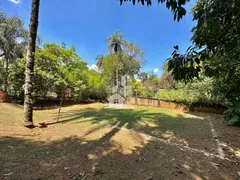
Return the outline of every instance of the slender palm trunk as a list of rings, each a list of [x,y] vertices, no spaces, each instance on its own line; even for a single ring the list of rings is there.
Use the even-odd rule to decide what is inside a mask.
[[[65,94],[65,88],[63,88],[61,94],[61,99],[58,112],[57,121],[58,122],[60,117],[60,113],[63,101]]]
[[[117,66],[116,73],[116,85],[118,89],[118,68]]]
[[[33,98],[32,94],[33,90],[34,74],[34,69],[35,53],[35,49],[37,33],[38,23],[39,8],[40,4],[40,0],[32,0],[32,5],[30,22],[29,29],[28,40],[27,55],[26,59],[25,76],[24,95],[24,125],[29,128],[34,127],[33,122]]]

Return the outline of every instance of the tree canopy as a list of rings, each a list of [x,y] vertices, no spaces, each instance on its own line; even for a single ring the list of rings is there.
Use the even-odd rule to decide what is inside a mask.
[[[0,69],[1,73],[0,78],[0,83],[3,87],[0,87],[6,91],[8,90],[8,85],[9,65],[15,60],[19,57],[23,57],[23,53],[25,49],[27,41],[27,31],[24,27],[23,25],[23,21],[17,16],[7,16],[3,13],[0,12],[0,55],[1,59],[0,60],[0,64],[2,64],[2,68]]]
[[[120,77],[125,75],[134,76],[134,75],[139,73],[142,64],[144,63],[145,59],[143,50],[136,44],[132,42],[128,42],[124,40],[124,35],[120,35],[117,29],[107,40],[109,44],[108,48],[110,53],[106,55],[100,55],[96,58],[97,62],[98,63],[96,63],[99,69],[107,78],[110,84],[115,84],[116,78],[118,75],[120,79]],[[114,52],[113,54],[112,50],[113,48]]]
[[[76,52],[74,46],[67,48],[65,44],[59,45],[52,43],[45,43],[42,48],[37,48],[36,55],[34,71],[35,71],[34,92],[35,98],[46,98],[51,93],[55,93],[59,98],[61,95],[61,89],[68,89],[69,94],[68,92],[67,96],[76,100],[76,101],[80,101],[85,100],[91,97],[102,99],[106,97],[105,89],[106,87],[106,80],[101,77],[100,73],[94,70],[89,70],[86,63]],[[14,62],[10,69],[10,80],[9,78],[10,87],[9,92],[10,96],[17,101],[22,101],[23,97],[23,91],[22,87],[24,78],[24,66],[26,62],[25,57]]]
[[[172,11],[174,16],[174,20],[180,21],[180,19],[181,19],[186,15],[186,11],[184,7],[183,7],[186,3],[187,2],[191,1],[189,0],[155,0],[159,3],[163,3],[161,4],[165,3],[167,8],[171,10]],[[119,0],[121,5],[124,3],[122,2],[132,2],[133,5],[137,4],[135,3],[137,2],[142,4],[143,5],[151,6],[152,4],[152,0]]]
[[[107,41],[109,44],[108,48],[111,53],[113,49],[114,51],[114,53],[121,53],[123,50],[123,46],[126,45],[126,41],[124,40],[123,39],[124,35],[120,34],[119,35],[119,31],[117,29],[111,36],[107,38]]]
[[[240,81],[240,58],[239,54],[240,50],[240,1],[230,0],[231,1],[217,0],[210,1],[206,0],[199,0],[192,10],[193,20],[197,21],[196,25],[192,30],[193,34],[192,38],[193,46],[189,47],[185,54],[181,54],[178,50],[180,49],[176,46],[171,58],[168,59],[169,70],[173,75],[176,80],[180,81],[182,80],[186,82],[192,81],[194,78],[198,78],[200,74],[204,74],[204,75],[214,79],[214,88],[224,102],[237,106],[240,100],[240,91],[239,87]],[[240,114],[237,115],[230,118],[229,124],[240,123]]]

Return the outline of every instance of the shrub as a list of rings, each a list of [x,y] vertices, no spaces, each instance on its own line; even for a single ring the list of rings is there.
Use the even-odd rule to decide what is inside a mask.
[[[240,103],[237,103],[235,104],[229,108],[224,112],[224,116],[225,118],[228,122],[227,124],[231,126],[234,125],[240,125]]]
[[[184,103],[188,105],[195,104],[211,106],[218,104],[222,104],[223,103],[219,101],[218,97],[215,96],[213,90],[213,81],[209,78],[203,78],[199,80],[197,79],[196,79],[192,82],[187,84],[181,83],[182,82],[176,84],[175,89],[169,89],[171,90],[165,89],[159,90],[155,96],[155,97],[160,99]]]

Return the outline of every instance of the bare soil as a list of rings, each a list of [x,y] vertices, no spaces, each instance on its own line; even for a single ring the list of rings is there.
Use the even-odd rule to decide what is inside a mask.
[[[155,180],[176,179],[185,180],[189,179],[200,180],[202,179],[217,180],[225,179],[230,180],[240,180],[240,128],[227,126],[221,115],[217,115],[204,113],[184,113],[180,111],[166,109],[148,108],[122,109],[104,109],[102,104],[78,105],[63,108],[61,115],[60,122],[56,124],[57,110],[43,110],[34,112],[35,126],[40,122],[46,122],[47,128],[41,128],[27,129],[22,126],[23,114],[23,110],[21,106],[10,104],[0,104],[0,179],[28,180],[36,179],[40,180],[47,179],[54,179],[58,180],[73,179],[86,180],[90,179],[103,180],[127,180],[131,179],[142,180]],[[217,157],[219,154],[216,143],[216,138],[213,137],[212,130],[209,124],[209,119],[212,123],[214,128],[217,133],[220,145],[225,154],[225,160]],[[200,150],[201,152],[194,152],[184,147]],[[152,140],[149,136],[158,138],[164,141]],[[217,156],[208,156],[202,152],[206,152]]]

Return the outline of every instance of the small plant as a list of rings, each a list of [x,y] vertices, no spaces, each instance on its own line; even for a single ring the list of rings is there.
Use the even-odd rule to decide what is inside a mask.
[[[240,125],[240,103],[237,103],[235,104],[224,112],[224,116],[227,121],[228,121],[227,125],[231,126],[236,125]]]

